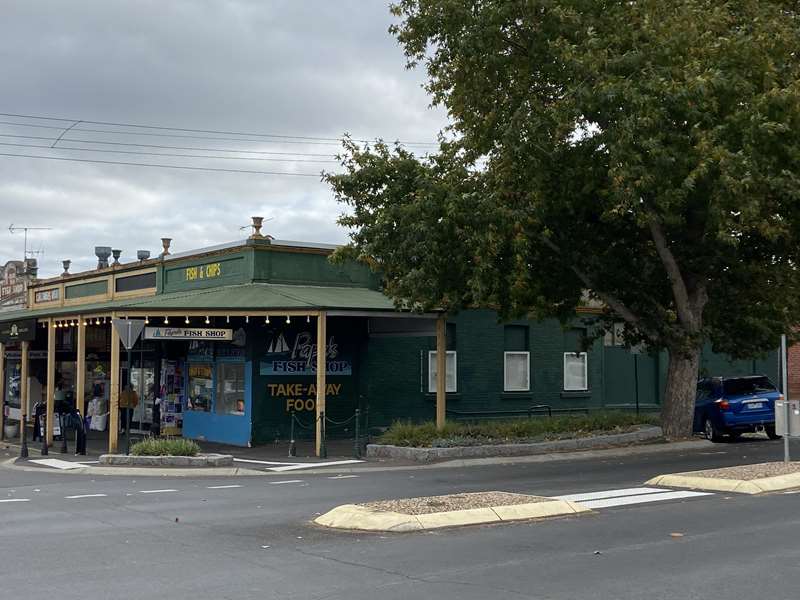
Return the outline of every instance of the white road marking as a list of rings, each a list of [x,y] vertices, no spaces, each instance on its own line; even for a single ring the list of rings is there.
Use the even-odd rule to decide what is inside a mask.
[[[66,499],[81,499],[86,498],[103,497],[107,497],[107,495],[105,494],[100,493],[98,494],[90,494],[78,495],[68,496],[64,498]]]
[[[273,467],[269,468],[268,470],[276,472],[295,471],[294,470],[308,469],[318,467],[323,467],[343,465],[362,463],[364,461],[352,459],[354,460],[347,460],[324,462],[290,464],[285,466]]]
[[[139,493],[146,494],[165,493],[172,492],[176,492],[179,490],[175,489],[160,489],[156,490],[143,490],[139,491]]]
[[[0,503],[10,503],[23,502],[27,502],[31,500],[29,499],[18,498],[14,498],[12,499],[0,499]]]
[[[218,485],[216,486],[207,486],[207,489],[225,489],[240,488],[244,486],[240,485]]]
[[[706,496],[714,495],[706,492],[676,491],[651,494],[602,499],[579,502],[582,506],[590,509],[603,508],[608,508],[618,506],[624,506],[655,502]]]
[[[239,462],[255,464],[270,465],[289,465],[300,464],[298,463],[293,463],[270,461],[265,461],[261,460],[249,459],[233,458],[234,462]]]
[[[286,480],[284,481],[279,481],[269,482],[270,485],[280,485],[284,484],[301,483],[304,481],[302,480]]]
[[[78,462],[80,464],[86,464],[84,465],[95,464],[99,464],[99,460],[89,460],[87,461],[75,461]]]
[[[357,478],[360,476],[356,475],[336,475],[338,476],[332,476],[327,478],[333,480],[342,479]]]
[[[568,495],[558,496],[555,498],[559,499],[577,502],[619,497],[641,495],[665,492],[670,490],[645,487],[638,487],[636,488],[627,488],[585,493],[581,493]]]
[[[28,461],[30,462],[62,470],[76,469],[85,467],[86,465],[79,463],[71,462],[53,458],[48,458],[46,459],[35,459]]]

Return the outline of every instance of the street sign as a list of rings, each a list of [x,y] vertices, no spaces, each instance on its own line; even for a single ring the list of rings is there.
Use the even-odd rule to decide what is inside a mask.
[[[205,328],[175,327],[147,327],[145,331],[145,339],[189,340],[206,340],[229,341],[233,339],[233,329]]]
[[[778,400],[775,402],[776,432],[778,435],[790,437],[800,437],[800,401],[796,400]]]
[[[145,326],[145,320],[125,319],[113,319],[112,323],[118,334],[125,349],[130,350],[133,348],[141,333]]]

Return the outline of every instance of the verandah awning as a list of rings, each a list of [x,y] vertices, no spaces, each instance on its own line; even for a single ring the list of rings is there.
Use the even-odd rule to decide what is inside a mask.
[[[34,318],[46,318],[63,316],[100,314],[112,311],[156,314],[165,311],[248,311],[261,312],[287,310],[293,311],[305,310],[396,311],[392,300],[380,292],[366,288],[307,286],[261,283],[244,284],[162,294],[141,298],[115,300],[88,304],[50,307],[36,310],[30,309],[0,313],[0,322]]]

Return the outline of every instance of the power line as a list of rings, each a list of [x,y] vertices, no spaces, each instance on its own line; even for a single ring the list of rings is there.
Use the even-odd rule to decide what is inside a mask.
[[[7,153],[0,153],[0,156],[61,161],[117,165],[147,167],[214,172],[238,173],[268,175],[311,177],[320,177],[320,175],[311,173],[298,173],[274,171],[263,171],[205,167],[199,167],[180,165],[172,165],[152,163],[141,163],[92,159],[21,154]]]
[[[334,158],[333,154],[317,153],[289,152],[261,151],[232,149],[175,146],[167,145],[143,144],[128,142],[118,142],[99,140],[87,140],[71,138],[62,138],[61,141],[65,141],[79,143],[121,146],[127,146],[162,149],[189,150],[215,152],[223,152],[256,154],[286,156],[321,157]],[[14,134],[0,133],[0,137],[53,141],[55,138],[44,136],[33,136]]]
[[[64,150],[88,152],[138,155],[171,157],[184,158],[198,158],[215,159],[278,162],[317,163],[336,163],[336,160],[310,159],[271,158],[255,157],[217,156],[186,154],[149,152],[143,151],[133,151],[102,149],[96,149],[59,145],[59,146],[36,144],[28,144],[4,142],[0,142],[0,146],[24,147],[33,148],[40,148],[56,150]]]
[[[213,134],[276,138],[283,140],[305,140],[300,143],[324,142],[340,144],[342,139],[336,138],[309,136],[303,136],[267,133],[244,132],[221,130],[169,127],[163,126],[101,121],[96,121],[84,119],[60,118],[38,115],[31,115],[0,112],[0,116],[66,122],[79,122],[97,125],[134,128],[155,130]],[[408,145],[431,146],[439,146],[434,142],[418,142],[398,141],[398,143]],[[372,140],[360,139],[353,140],[364,143],[369,143]]]

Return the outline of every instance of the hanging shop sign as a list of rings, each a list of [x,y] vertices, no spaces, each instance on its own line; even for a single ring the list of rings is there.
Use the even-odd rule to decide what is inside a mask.
[[[43,360],[47,358],[47,351],[40,351],[29,351],[29,360]],[[5,360],[12,360],[16,361],[21,359],[22,352],[18,350],[13,351],[5,351]]]
[[[156,340],[197,340],[199,339],[208,340],[229,341],[233,339],[233,329],[199,328],[164,327],[145,327],[145,339]]]
[[[0,324],[0,343],[8,344],[23,341],[33,341],[36,336],[36,319],[27,319],[25,320],[13,321]]]
[[[288,341],[283,333],[277,333],[268,342],[265,360],[261,361],[259,370],[260,375],[271,376],[281,376],[312,375],[316,374],[317,362],[317,345],[314,336],[308,331],[296,333],[294,340]],[[352,360],[341,355],[335,339],[332,335],[326,345],[326,375],[352,375]]]

